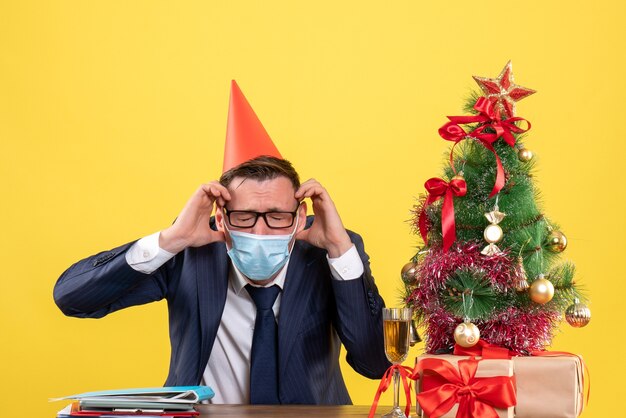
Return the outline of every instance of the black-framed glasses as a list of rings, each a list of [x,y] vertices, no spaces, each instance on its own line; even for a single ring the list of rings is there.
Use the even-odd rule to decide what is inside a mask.
[[[241,228],[251,228],[255,226],[259,217],[263,218],[267,226],[272,229],[277,229],[288,228],[293,226],[298,207],[294,212],[282,211],[258,212],[254,211],[230,210],[223,208],[224,213],[228,219],[229,224],[234,227]]]

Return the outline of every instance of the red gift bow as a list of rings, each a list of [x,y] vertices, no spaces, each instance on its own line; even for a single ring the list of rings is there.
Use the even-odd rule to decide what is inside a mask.
[[[458,370],[451,364],[444,360],[433,358],[422,359],[415,367],[414,376],[421,372],[428,376],[429,388],[416,396],[421,408],[431,418],[437,418],[442,416],[458,403],[459,407],[456,416],[458,418],[471,418],[475,417],[488,418],[497,418],[498,415],[494,408],[507,408],[517,404],[514,376],[500,376],[477,378],[475,375],[479,361],[472,357],[458,362]]]
[[[426,207],[433,203],[442,197],[444,198],[442,210],[442,221],[443,247],[444,251],[447,251],[456,239],[454,210],[453,199],[454,196],[465,196],[467,189],[466,181],[462,179],[453,179],[448,183],[440,178],[431,178],[425,182],[425,187],[429,194],[427,199],[421,210],[418,223],[420,232],[425,244],[427,243]]]
[[[495,183],[489,197],[495,196],[504,186],[505,181],[504,174],[504,170],[500,159],[492,144],[501,136],[512,148],[516,142],[512,132],[521,133],[528,131],[531,127],[530,122],[520,117],[514,117],[503,120],[500,115],[500,111],[494,109],[493,102],[484,97],[480,97],[475,104],[473,108],[479,112],[479,115],[469,116],[448,116],[449,122],[440,128],[438,132],[443,139],[455,142],[450,152],[450,164],[454,171],[453,156],[453,151],[455,146],[464,139],[470,137],[476,139],[495,156],[497,168]],[[460,126],[460,124],[480,123],[480,125],[468,133]],[[528,125],[526,129],[518,127],[514,122],[523,121]],[[485,132],[487,128],[493,129],[496,133]]]
[[[405,415],[408,417],[410,415],[411,403],[411,386],[407,379],[413,378],[412,374],[413,370],[409,367],[398,364],[395,364],[387,369],[381,380],[369,413],[368,418],[373,418],[377,408],[380,397],[388,388],[392,382],[392,378],[395,370],[399,372],[404,388],[406,399]]]

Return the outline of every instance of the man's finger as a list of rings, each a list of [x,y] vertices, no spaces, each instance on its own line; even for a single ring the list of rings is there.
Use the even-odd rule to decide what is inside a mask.
[[[202,187],[205,193],[214,199],[220,197],[221,197],[227,201],[231,199],[229,191],[224,187],[220,183],[212,182],[207,184],[203,184]]]
[[[310,179],[303,183],[302,183],[300,187],[296,193],[295,192],[295,197],[298,198],[306,197],[310,197],[312,195],[307,195],[307,193],[310,193],[310,190],[315,188],[318,187],[322,188],[321,184],[314,179]]]
[[[327,193],[325,189],[320,185],[318,184],[319,185],[315,185],[299,189],[295,196],[297,199],[316,196],[322,196]]]

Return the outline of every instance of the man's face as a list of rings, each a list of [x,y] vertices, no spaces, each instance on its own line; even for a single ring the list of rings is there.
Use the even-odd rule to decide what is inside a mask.
[[[297,226],[295,221],[290,227],[277,229],[268,227],[263,217],[259,217],[253,227],[245,228],[236,227],[229,223],[221,207],[216,210],[216,220],[218,229],[225,232],[227,246],[232,246],[228,231],[223,227],[226,222],[229,230],[239,231],[262,235],[283,235],[290,234],[296,227],[296,233],[304,228],[306,213],[306,206],[303,202],[300,206],[294,196],[295,191],[291,182],[288,178],[282,176],[271,180],[259,181],[237,177],[232,180],[228,188],[232,198],[226,205],[226,211],[283,212],[291,212],[298,211]]]

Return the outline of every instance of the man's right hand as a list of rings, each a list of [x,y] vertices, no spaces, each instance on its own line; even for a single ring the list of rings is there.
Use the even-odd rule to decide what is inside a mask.
[[[161,231],[159,239],[159,246],[163,249],[171,253],[177,253],[188,247],[197,247],[219,241],[224,241],[224,233],[210,228],[209,223],[215,204],[222,207],[231,199],[230,192],[216,180],[209,183],[201,185],[191,197],[188,201],[172,226]]]

